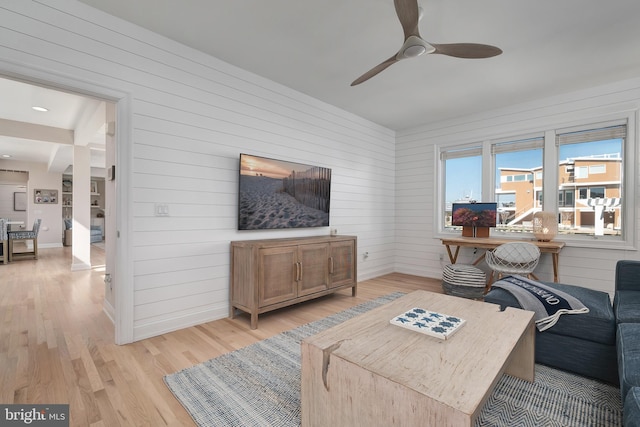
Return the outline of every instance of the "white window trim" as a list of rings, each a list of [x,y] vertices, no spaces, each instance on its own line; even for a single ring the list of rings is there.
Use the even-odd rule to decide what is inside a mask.
[[[556,144],[556,133],[596,128],[626,123],[626,140],[623,146],[623,160],[622,195],[624,202],[623,213],[624,223],[623,232],[619,240],[607,240],[594,236],[558,235],[557,240],[566,242],[567,246],[625,250],[636,250],[636,230],[638,226],[635,214],[636,198],[634,177],[637,176],[638,152],[637,147],[639,143],[636,128],[639,121],[639,109],[635,109],[605,115],[598,120],[592,117],[574,120],[570,123],[547,123],[545,127],[554,129],[544,131],[543,165],[559,163]],[[476,147],[480,144],[476,141],[458,145],[434,146],[436,163],[434,170],[436,174],[436,208],[438,212],[434,217],[434,228],[436,237],[448,237],[455,233],[443,230],[444,220],[443,215],[445,203],[444,186],[441,161],[443,152],[471,146]],[[516,141],[521,138],[517,136],[509,137],[503,135],[498,139],[487,139],[482,142],[482,193],[492,195],[483,201],[491,202],[495,191],[495,167],[491,153],[492,148],[497,142]],[[545,168],[543,180],[543,188],[558,188],[558,168]],[[556,212],[560,212],[557,191],[550,192],[543,193],[543,206],[551,206]],[[497,237],[510,237],[505,233],[501,233],[494,230],[491,234]]]

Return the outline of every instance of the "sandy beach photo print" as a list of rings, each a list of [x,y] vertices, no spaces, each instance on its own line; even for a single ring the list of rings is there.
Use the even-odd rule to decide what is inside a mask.
[[[238,229],[243,230],[297,228],[329,226],[331,169],[249,155],[241,154],[240,163]]]

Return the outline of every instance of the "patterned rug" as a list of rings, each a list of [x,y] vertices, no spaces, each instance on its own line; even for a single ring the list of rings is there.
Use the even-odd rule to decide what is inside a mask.
[[[300,344],[301,340],[403,295],[402,293],[394,293],[362,304],[318,321],[310,323],[165,377],[165,383],[199,426],[299,427],[300,423]],[[516,426],[547,427],[622,426],[622,412],[619,388],[610,385],[537,364],[534,384],[506,375],[500,380],[477,420],[476,426]]]

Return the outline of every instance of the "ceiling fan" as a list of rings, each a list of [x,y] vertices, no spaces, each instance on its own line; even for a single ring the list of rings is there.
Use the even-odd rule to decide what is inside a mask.
[[[441,44],[429,43],[420,37],[418,25],[420,18],[420,14],[417,0],[394,0],[395,8],[404,32],[405,41],[399,51],[391,57],[368,71],[351,83],[351,87],[357,85],[371,78],[400,60],[412,58],[425,54],[441,54],[454,57],[470,59],[488,58],[502,54],[502,49],[489,45],[470,43],[461,43]]]

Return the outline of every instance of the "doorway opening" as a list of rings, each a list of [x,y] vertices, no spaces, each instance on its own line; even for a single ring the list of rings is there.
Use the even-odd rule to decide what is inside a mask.
[[[114,287],[115,267],[115,185],[107,173],[108,168],[114,170],[116,163],[116,100],[104,98],[21,77],[0,75],[0,90],[7,101],[0,109],[0,196],[3,200],[11,192],[12,204],[1,203],[8,212],[0,211],[0,217],[15,218],[14,223],[22,222],[26,227],[36,219],[42,219],[38,239],[38,251],[66,246],[65,253],[70,252],[70,266],[71,270],[98,269],[110,280],[105,282],[104,310],[113,322],[116,330],[116,342],[123,340],[119,338],[118,313]],[[91,249],[105,251],[104,265],[91,265]],[[43,190],[56,195],[45,203],[33,192]],[[20,174],[27,176],[25,182],[10,181]]]

